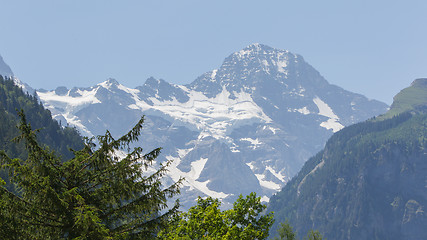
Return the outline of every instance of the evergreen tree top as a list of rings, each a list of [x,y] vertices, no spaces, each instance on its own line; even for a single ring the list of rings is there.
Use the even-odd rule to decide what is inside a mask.
[[[85,146],[82,150],[73,152],[75,157],[67,161],[63,162],[51,151],[39,145],[35,132],[27,122],[25,115],[21,112],[21,123],[19,127],[21,134],[16,140],[24,142],[28,152],[28,160],[14,159],[10,158],[4,151],[0,152],[1,168],[7,170],[12,181],[22,189],[22,196],[15,195],[2,186],[0,190],[1,200],[0,218],[4,220],[6,227],[0,230],[0,235],[16,238],[73,239],[144,239],[148,236],[152,236],[165,225],[167,218],[176,211],[179,205],[177,201],[170,209],[167,205],[167,199],[179,193],[179,188],[181,180],[166,188],[162,187],[161,179],[166,173],[169,162],[160,165],[156,172],[150,175],[146,174],[145,169],[152,164],[162,149],[158,148],[144,154],[142,148],[130,149],[129,144],[138,140],[144,119],[143,117],[132,130],[119,139],[114,139],[108,131],[104,136],[98,137],[99,147],[94,143],[94,139],[87,139]],[[117,156],[117,151],[128,151],[127,156],[121,159]]]

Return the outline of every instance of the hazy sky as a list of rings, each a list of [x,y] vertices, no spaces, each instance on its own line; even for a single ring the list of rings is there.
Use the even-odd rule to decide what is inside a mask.
[[[205,72],[219,67],[226,56],[256,42],[300,54],[330,82],[344,88],[390,104],[394,95],[403,88],[408,86],[416,78],[427,77],[427,1],[423,0],[356,0],[352,1],[340,0],[266,0],[262,1],[240,0],[217,0],[213,1],[193,0],[148,0],[0,0],[0,54],[20,79],[35,88],[53,89],[59,86],[72,86],[88,87],[112,77],[128,87],[141,86],[149,76],[162,78],[171,83],[186,84]]]

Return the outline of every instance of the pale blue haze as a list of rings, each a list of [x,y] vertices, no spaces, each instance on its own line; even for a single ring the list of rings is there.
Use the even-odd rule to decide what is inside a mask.
[[[415,78],[427,77],[427,13],[427,1],[416,0],[400,1],[371,0],[345,1],[340,0],[260,1],[241,0],[193,1],[159,0],[152,1],[66,0],[0,0],[0,54],[20,79],[35,88],[53,89],[60,85],[70,87],[77,86],[88,87],[112,77],[128,87],[140,86],[151,76],[164,79],[169,82],[183,84],[189,83],[205,72],[219,67],[226,56],[255,42],[300,54],[330,82],[344,88],[390,104],[394,95],[403,88],[408,86]]]

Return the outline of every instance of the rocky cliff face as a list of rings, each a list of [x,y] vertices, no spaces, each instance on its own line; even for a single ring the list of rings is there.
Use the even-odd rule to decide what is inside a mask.
[[[281,191],[271,198],[268,210],[275,211],[276,224],[287,219],[293,224],[298,232],[306,232],[310,229],[319,229],[327,239],[427,239],[427,215],[425,211],[427,204],[427,175],[425,171],[427,167],[427,127],[427,108],[418,102],[414,106],[406,102],[407,109],[399,115],[386,118],[382,117],[348,127],[333,135],[328,141],[324,150],[307,162],[298,175],[289,182]],[[419,84],[414,84],[405,91],[418,91]],[[394,100],[405,101],[398,95]],[[424,88],[424,97],[427,93]]]
[[[181,201],[190,206],[198,196],[211,196],[219,198],[226,204],[234,201],[240,193],[245,194],[255,191],[266,201],[292,177],[309,157],[321,149],[329,136],[345,126],[385,112],[387,108],[386,104],[372,100],[330,84],[311,66],[300,56],[284,50],[275,49],[261,44],[253,44],[227,57],[219,68],[206,73],[188,85],[175,85],[160,79],[150,78],[141,87],[129,88],[112,79],[88,88],[79,88],[67,89],[61,86],[52,91],[39,91],[38,95],[43,103],[61,123],[75,126],[84,134],[88,136],[103,134],[107,128],[117,137],[124,133],[144,114],[147,118],[142,143],[145,149],[163,147],[160,161],[174,160],[169,172],[170,180],[176,180],[181,176],[186,178]]]

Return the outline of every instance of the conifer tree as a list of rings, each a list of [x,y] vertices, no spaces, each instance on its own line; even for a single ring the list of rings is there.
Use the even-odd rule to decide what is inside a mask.
[[[177,201],[172,208],[168,208],[166,200],[179,193],[179,188],[181,180],[168,187],[162,187],[161,179],[166,173],[169,162],[162,164],[151,176],[146,173],[147,168],[153,164],[161,149],[157,148],[145,155],[141,147],[131,148],[130,144],[138,140],[143,125],[144,117],[139,121],[133,129],[119,139],[114,139],[107,130],[106,135],[98,137],[99,146],[95,146],[94,139],[87,139],[85,146],[81,151],[73,151],[75,157],[68,161],[62,162],[60,158],[53,152],[38,143],[35,132],[27,122],[24,113],[20,112],[21,122],[19,126],[21,134],[16,140],[24,142],[28,151],[28,159],[24,161],[20,159],[11,159],[4,151],[0,151],[0,157],[1,169],[7,170],[11,180],[20,188],[20,194],[16,195],[8,191],[4,186],[4,181],[0,180],[0,216],[1,226],[0,235],[9,239],[148,239],[155,236],[156,232],[163,228],[169,217],[176,212],[179,205]],[[127,152],[126,157],[120,159],[117,154],[120,150]]]

